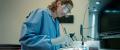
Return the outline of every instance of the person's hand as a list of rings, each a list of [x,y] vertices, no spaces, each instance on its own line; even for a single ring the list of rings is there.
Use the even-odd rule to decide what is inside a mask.
[[[69,44],[69,42],[70,44],[72,40],[69,35],[64,35],[59,37],[58,37],[54,39],[51,39],[51,41],[53,45],[57,45],[61,44],[66,45],[68,46]]]
[[[62,44],[62,47],[71,47],[73,41],[71,37],[69,36],[71,35],[66,35],[65,38],[64,44]]]

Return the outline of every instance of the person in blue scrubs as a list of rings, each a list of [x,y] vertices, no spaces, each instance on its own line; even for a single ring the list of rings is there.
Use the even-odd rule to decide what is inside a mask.
[[[39,9],[33,10],[34,11],[30,12],[29,17],[28,15],[24,23],[23,23],[20,39],[19,39],[21,46],[21,50],[58,50],[60,47],[61,42],[65,41],[65,38],[67,37],[61,36],[60,37],[59,26],[59,20],[58,22],[57,17],[61,17],[66,15],[66,14],[70,12],[73,7],[73,4],[71,0],[55,0],[52,4],[47,7],[49,8],[43,9],[37,8]]]

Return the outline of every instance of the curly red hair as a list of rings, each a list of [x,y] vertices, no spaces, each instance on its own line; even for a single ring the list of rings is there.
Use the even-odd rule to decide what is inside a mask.
[[[53,12],[55,12],[57,9],[57,2],[60,1],[61,1],[62,6],[63,5],[70,4],[73,8],[73,4],[72,0],[55,0],[52,4],[47,7]]]

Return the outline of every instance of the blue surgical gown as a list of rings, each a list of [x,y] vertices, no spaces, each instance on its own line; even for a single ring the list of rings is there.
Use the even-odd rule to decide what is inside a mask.
[[[24,23],[23,24],[21,33],[20,40],[19,39],[21,46],[21,50],[56,50],[60,48],[60,45],[52,45],[51,43],[51,39],[54,38],[58,37],[60,35],[59,30],[59,21],[57,19],[53,19],[51,12],[48,8],[44,9],[37,9],[32,11],[26,19]]]

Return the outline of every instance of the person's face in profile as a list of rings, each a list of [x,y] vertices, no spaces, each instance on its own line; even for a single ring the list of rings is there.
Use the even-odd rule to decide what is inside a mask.
[[[57,15],[58,17],[62,17],[66,15],[68,12],[69,14],[72,8],[72,6],[70,4],[64,5],[63,6],[59,0],[57,3]]]

